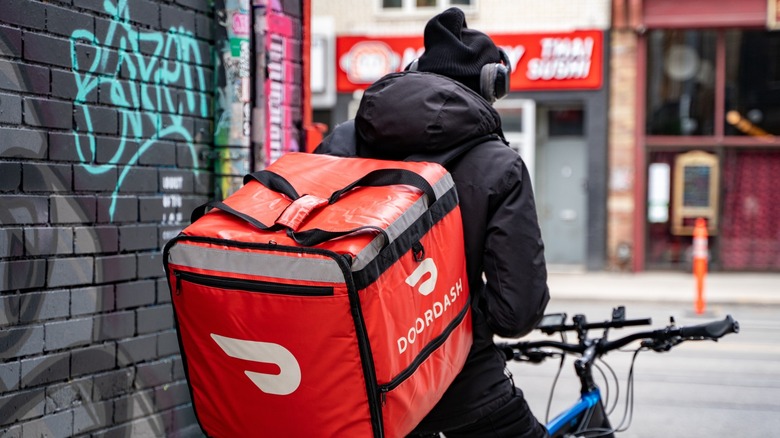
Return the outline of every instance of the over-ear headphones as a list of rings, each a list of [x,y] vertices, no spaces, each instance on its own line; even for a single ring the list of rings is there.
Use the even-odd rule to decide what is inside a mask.
[[[480,73],[480,93],[488,102],[492,103],[506,96],[509,92],[510,84],[511,64],[508,55],[500,48],[498,48],[501,63],[491,63],[483,66]]]
[[[501,63],[490,63],[483,66],[480,72],[480,93],[488,102],[492,103],[506,96],[509,92],[510,85],[511,65],[508,55],[500,48],[498,48]],[[411,71],[417,71],[419,62],[419,59],[415,59],[407,66],[406,70]]]

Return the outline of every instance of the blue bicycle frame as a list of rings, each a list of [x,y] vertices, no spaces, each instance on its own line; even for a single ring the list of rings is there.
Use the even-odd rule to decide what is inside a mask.
[[[565,426],[576,426],[577,419],[587,410],[592,408],[598,404],[601,399],[600,391],[597,389],[582,395],[579,401],[568,409],[557,416],[548,423],[547,423],[546,427],[551,436],[557,433]]]
[[[601,393],[597,387],[581,395],[579,401],[567,409],[551,420],[545,426],[551,437],[555,438],[567,436],[573,433],[588,431],[592,433],[598,431],[602,432],[601,437],[614,437],[612,426],[609,422],[609,419],[604,411],[604,406],[601,401]]]

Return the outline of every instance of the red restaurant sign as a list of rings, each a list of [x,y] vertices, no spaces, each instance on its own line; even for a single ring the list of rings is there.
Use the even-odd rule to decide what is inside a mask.
[[[598,89],[602,86],[603,66],[602,32],[593,30],[561,33],[529,34],[502,34],[490,35],[494,42],[505,50],[511,61],[512,72],[510,82],[512,91],[547,90],[585,90]],[[337,38],[336,47],[337,92],[348,92],[363,89],[386,74],[402,70],[413,60],[424,52],[423,37],[383,37],[343,36]]]

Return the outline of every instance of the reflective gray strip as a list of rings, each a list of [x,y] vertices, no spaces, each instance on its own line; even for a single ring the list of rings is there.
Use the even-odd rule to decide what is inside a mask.
[[[389,245],[397,238],[428,210],[427,198],[422,196],[412,205],[397,219],[388,226],[386,233],[389,240],[386,244]],[[359,271],[366,267],[379,253],[384,246],[384,238],[380,233],[371,242],[356,255],[351,268],[353,272]],[[447,173],[438,181],[433,186],[437,199],[445,195],[454,185],[451,175]]]
[[[436,195],[437,199],[443,196],[454,186],[454,182],[450,173],[446,173],[442,178],[433,185],[433,188]]]
[[[289,280],[297,280],[330,283],[345,283],[344,276],[337,262],[329,258],[309,258],[294,254],[279,253],[273,254],[209,248],[182,243],[177,243],[169,250],[169,263],[188,267],[239,274],[254,275]]]

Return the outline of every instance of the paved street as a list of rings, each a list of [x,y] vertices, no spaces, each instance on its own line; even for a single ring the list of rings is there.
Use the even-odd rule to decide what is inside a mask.
[[[693,274],[684,272],[644,272],[636,274],[630,273],[594,272],[585,273],[569,271],[553,266],[550,270],[548,282],[553,300],[562,300],[577,299],[588,300],[668,302],[679,303],[690,303],[693,310],[693,300],[696,293]],[[780,273],[728,273],[716,272],[707,275],[704,282],[704,293],[705,301],[715,303],[769,304],[780,305]]]
[[[780,274],[717,274],[708,279],[709,299],[705,316],[693,313],[693,281],[684,274],[609,274],[552,273],[550,277],[552,299],[548,312],[584,313],[590,321],[608,320],[613,306],[626,305],[628,318],[652,317],[655,329],[666,325],[670,316],[674,316],[678,325],[693,325],[731,315],[741,323],[741,333],[724,337],[720,342],[688,342],[667,353],[643,352],[636,359],[633,421],[628,431],[617,435],[624,438],[677,437],[759,437],[776,436],[780,426],[780,306]],[[519,386],[523,387],[537,417],[544,420],[549,394],[560,361],[549,361],[541,365],[511,363],[510,367]],[[614,379],[609,382],[609,406],[615,406],[611,419],[614,427],[619,425],[623,416],[632,353],[614,352],[605,358],[617,375],[620,385],[617,403]],[[573,358],[569,358],[564,365],[551,407],[550,418],[575,401],[580,387],[573,371]],[[611,339],[643,328],[612,330]],[[546,336],[534,333],[533,338]]]

